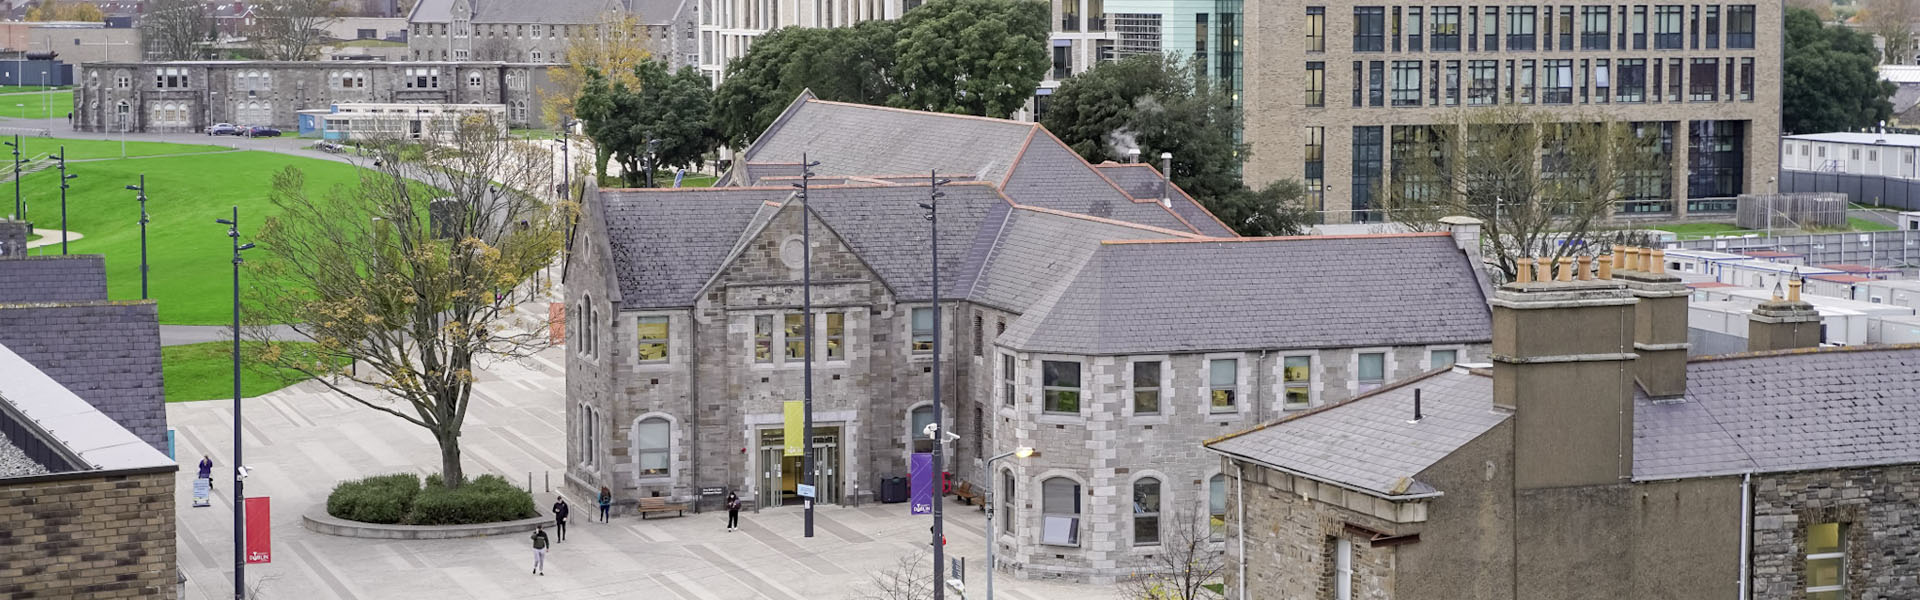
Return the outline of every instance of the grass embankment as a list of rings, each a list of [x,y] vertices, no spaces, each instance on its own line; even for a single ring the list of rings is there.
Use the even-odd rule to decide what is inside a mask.
[[[7,94],[5,98],[0,98],[0,117],[36,119],[55,118],[63,118],[73,110],[72,91],[57,91]]]
[[[232,343],[227,341],[162,347],[162,356],[165,397],[167,402],[177,402],[232,398]],[[243,342],[242,396],[249,398],[272,392],[307,379],[297,371],[263,366],[249,359],[249,355],[262,350],[259,342]],[[282,342],[281,347],[286,351],[302,353],[316,346],[308,342]]]
[[[1713,223],[1685,223],[1679,224],[1656,225],[1650,228],[1675,233],[1681,240],[1696,239],[1721,235],[1736,235],[1748,233],[1752,231],[1728,224]]]

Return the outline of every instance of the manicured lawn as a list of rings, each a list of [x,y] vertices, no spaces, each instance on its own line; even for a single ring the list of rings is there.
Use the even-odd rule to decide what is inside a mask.
[[[36,92],[48,90],[63,90],[68,88],[64,86],[50,86],[28,85],[24,86],[6,85],[0,85],[0,95],[9,94]]]
[[[310,191],[317,195],[334,186],[357,183],[356,168],[342,163],[263,152],[247,151],[198,156],[121,159],[73,164],[68,172],[80,175],[70,183],[68,212],[70,229],[87,237],[72,243],[72,253],[105,254],[111,299],[140,298],[140,235],[135,192],[123,189],[145,172],[149,199],[148,243],[152,294],[159,304],[159,321],[165,324],[226,324],[231,318],[230,242],[215,218],[228,218],[232,206],[239,205],[242,241],[251,241],[266,217],[279,211],[269,202],[272,175],[290,164],[304,170]],[[28,217],[45,227],[59,228],[58,172],[49,170],[25,176],[23,184],[29,202]],[[243,285],[272,285],[249,277],[243,269]]]
[[[0,99],[0,117],[41,119],[46,118],[63,118],[73,109],[72,91],[56,91],[47,93],[13,94]]]
[[[103,158],[118,158],[122,156],[122,142],[115,140],[101,140],[46,138],[22,136],[20,140],[22,145],[21,154],[23,160],[58,153],[64,145],[69,161]],[[124,146],[127,157],[228,151],[232,148],[209,145],[135,141],[127,141]],[[12,168],[7,165],[12,149],[0,145],[0,168]],[[7,136],[3,141],[12,141],[13,137]],[[70,169],[79,168],[70,164]]]
[[[177,402],[232,398],[232,342],[210,342],[206,343],[162,347],[165,400],[169,402]],[[250,398],[271,392],[305,380],[297,371],[268,367],[246,361],[247,355],[260,350],[258,342],[243,342],[242,396]],[[315,345],[307,342],[289,342],[284,345],[291,351],[299,351]]]
[[[1849,217],[1848,221],[1850,226],[1853,231],[1869,232],[1876,231],[1888,231],[1897,229],[1896,227],[1873,220],[1855,217]]]
[[[1717,235],[1743,234],[1751,231],[1730,224],[1710,223],[1685,223],[1681,224],[1655,225],[1651,228],[1677,234],[1680,239],[1695,239]]]

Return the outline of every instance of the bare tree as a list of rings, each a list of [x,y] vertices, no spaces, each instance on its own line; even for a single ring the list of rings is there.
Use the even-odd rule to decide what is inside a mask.
[[[934,591],[935,570],[931,565],[931,554],[926,551],[919,551],[898,558],[892,567],[873,573],[862,595],[856,596],[854,600],[932,600]]]
[[[1883,40],[1884,46],[1883,62],[1887,64],[1904,65],[1913,63],[1915,58],[1916,38],[1913,29],[1914,22],[1920,17],[1920,0],[1867,0],[1861,15],[1865,30]]]
[[[1126,600],[1204,600],[1221,598],[1208,585],[1221,583],[1226,563],[1223,553],[1215,548],[1210,523],[1204,521],[1196,511],[1191,509],[1177,509],[1169,515],[1171,520],[1163,522],[1160,551],[1154,554],[1131,576],[1119,582],[1119,595]]]
[[[549,68],[549,85],[538,90],[545,122],[558,124],[562,119],[575,116],[574,105],[589,79],[589,74],[596,71],[604,76],[633,88],[638,88],[638,79],[634,72],[635,67],[650,59],[648,27],[635,12],[612,11],[602,15],[599,23],[587,28],[585,35],[573,37],[565,53],[563,64]]]
[[[192,60],[201,59],[208,42],[211,26],[200,0],[151,0],[147,5],[147,11],[140,22],[141,33],[151,57],[158,60]]]
[[[256,12],[253,44],[267,60],[299,61],[314,60],[328,35],[325,28],[338,20],[341,13],[332,0],[259,0],[254,6]]]
[[[1482,220],[1487,261],[1508,281],[1513,277],[1517,258],[1571,256],[1600,250],[1621,234],[1611,223],[1616,210],[1628,202],[1669,203],[1684,181],[1674,182],[1670,148],[1676,134],[1661,123],[1626,124],[1592,116],[1554,117],[1513,106],[1460,112],[1434,127],[1393,127],[1391,178],[1378,192],[1387,219],[1414,230],[1436,229],[1440,218],[1457,215]]]
[[[276,175],[271,200],[282,213],[268,219],[257,236],[267,255],[255,280],[273,283],[252,287],[257,323],[288,323],[317,347],[287,347],[262,327],[249,334],[264,348],[255,360],[310,375],[343,397],[429,430],[440,447],[444,484],[453,488],[464,481],[459,440],[477,371],[493,361],[524,358],[550,346],[546,310],[516,311],[533,278],[558,253],[573,206],[553,203],[524,192],[545,186],[552,170],[546,154],[510,142],[494,118],[468,115],[440,125],[452,131],[440,144],[396,137],[363,141],[376,158],[357,184],[314,194],[298,169],[292,166]]]

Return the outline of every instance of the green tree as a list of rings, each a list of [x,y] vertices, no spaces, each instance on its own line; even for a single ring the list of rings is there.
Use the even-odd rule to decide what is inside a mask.
[[[1811,133],[1852,130],[1875,125],[1891,118],[1892,108],[1889,99],[1896,89],[1896,85],[1880,80],[1876,69],[1880,56],[1870,35],[1840,25],[1824,26],[1813,12],[1790,7],[1786,14],[1786,45],[1782,87],[1783,133]]]
[[[1154,54],[1137,56],[1099,65],[1062,83],[1052,97],[1042,123],[1089,162],[1125,161],[1127,149],[1138,148],[1145,159],[1154,160],[1163,152],[1172,154],[1172,181],[1209,207],[1229,195],[1244,191],[1237,170],[1247,154],[1246,146],[1235,142],[1233,132],[1240,116],[1227,92],[1212,85],[1202,63]]]
[[[1298,180],[1289,178],[1277,181],[1257,191],[1236,183],[1235,187],[1206,205],[1217,218],[1241,235],[1252,236],[1284,236],[1304,234],[1315,216],[1306,207],[1305,187]]]
[[[692,67],[683,67],[676,73],[669,73],[663,62],[647,60],[632,68],[638,89],[591,70],[575,108],[584,123],[585,133],[596,143],[601,163],[611,157],[620,160],[626,185],[637,187],[645,184],[647,169],[661,167],[688,167],[703,164],[706,154],[717,146],[719,140],[709,122],[713,94],[705,77]]]
[[[934,0],[904,15],[896,46],[898,91],[889,102],[895,106],[920,110],[1000,117],[1007,117],[1027,103],[1049,66],[1048,48],[1050,5],[1033,0]]]
[[[727,78],[714,94],[713,121],[722,140],[730,147],[743,147],[759,136],[804,89],[823,100],[882,105],[896,92],[891,76],[894,65],[894,44],[900,23],[895,21],[866,21],[849,28],[781,28],[757,39],[749,52],[727,64]]]

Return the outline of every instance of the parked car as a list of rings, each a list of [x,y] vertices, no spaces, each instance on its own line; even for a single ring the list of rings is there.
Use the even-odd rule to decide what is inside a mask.
[[[219,123],[209,127],[206,133],[211,136],[216,135],[240,135],[245,131],[241,128],[229,123]]]
[[[270,127],[260,126],[253,126],[245,129],[243,134],[247,137],[278,137],[282,135],[282,131]]]

